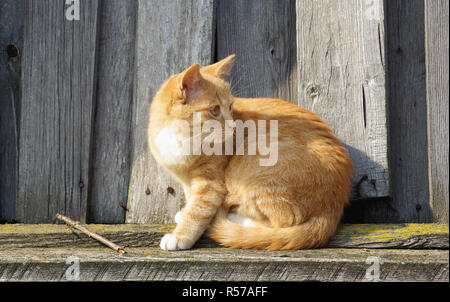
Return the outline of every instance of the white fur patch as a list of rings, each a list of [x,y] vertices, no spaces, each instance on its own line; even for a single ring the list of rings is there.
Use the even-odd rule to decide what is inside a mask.
[[[227,219],[234,223],[239,224],[246,227],[254,226],[255,225],[253,221],[249,218],[235,213],[230,213],[227,215]]]
[[[181,213],[181,211],[178,211],[175,216],[174,219],[177,224],[181,222],[181,216],[182,218]]]
[[[161,130],[155,138],[154,141],[155,145],[158,147],[160,155],[162,156],[167,163],[174,164],[179,164],[184,162],[187,155],[189,155],[189,150],[190,142],[190,138],[175,133],[168,127]]]
[[[172,251],[173,250],[185,250],[190,248],[192,246],[189,246],[179,240],[172,234],[166,234],[162,239],[160,244],[160,248],[164,250]]]

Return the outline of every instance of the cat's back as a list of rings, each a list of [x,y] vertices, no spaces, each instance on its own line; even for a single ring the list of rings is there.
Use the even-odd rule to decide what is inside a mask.
[[[286,132],[290,132],[298,138],[304,137],[308,139],[315,135],[323,136],[327,136],[331,139],[335,139],[333,135],[326,135],[332,133],[331,128],[316,114],[302,107],[281,99],[269,98],[241,98],[235,97],[233,105],[233,113],[235,120],[241,120],[245,122],[247,120],[254,120],[255,122],[259,120],[277,120],[280,131]]]
[[[244,122],[248,120],[253,120],[257,125],[257,121],[262,120],[268,121],[273,120],[277,121],[277,143],[278,161],[274,167],[283,170],[290,169],[293,167],[309,167],[313,170],[329,171],[329,169],[323,169],[324,166],[328,167],[332,167],[333,170],[342,169],[346,171],[348,175],[353,174],[353,166],[349,157],[346,149],[333,133],[332,129],[316,114],[306,109],[283,100],[270,98],[234,98],[233,109],[233,113],[235,120],[241,120]],[[247,165],[246,161],[251,160],[251,157],[234,157],[230,166],[239,165],[243,167]],[[266,133],[270,132],[271,123],[265,122],[268,128]],[[311,167],[317,165],[315,169]],[[300,171],[303,169],[298,169],[295,171]],[[263,170],[267,168],[262,167]]]

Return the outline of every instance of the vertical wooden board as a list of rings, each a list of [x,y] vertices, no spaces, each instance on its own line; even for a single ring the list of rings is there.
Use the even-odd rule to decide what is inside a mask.
[[[299,104],[321,116],[332,128],[337,137],[346,145],[356,169],[354,180],[354,198],[382,197],[390,195],[387,150],[387,135],[384,48],[384,9],[382,0],[344,0],[340,1],[328,0],[297,0],[297,59]]]
[[[426,110],[424,20],[424,2],[420,0],[396,0],[386,2],[385,16],[386,20],[386,58],[388,86],[388,97],[389,145],[392,192],[392,199],[390,203],[390,208],[393,213],[385,213],[385,217],[396,215],[389,221],[396,222],[428,222],[432,221],[431,213],[429,205],[429,197],[427,167],[428,163],[427,155]]]
[[[221,59],[232,53],[236,53],[236,61],[230,77],[233,95],[244,97],[272,97],[284,99],[297,104],[296,34],[295,0],[280,1],[276,0],[248,0],[244,1],[238,0],[219,0],[217,6],[216,16],[217,20],[217,58]]]
[[[371,200],[363,200],[355,202],[347,209],[345,221],[352,223],[377,223],[390,222],[394,223],[411,222],[429,222],[433,221],[429,200],[428,177],[427,126],[426,105],[425,52],[424,0],[391,0],[385,2],[386,46],[386,57],[388,113],[388,136],[390,171],[391,176],[392,198],[387,198]]]
[[[68,21],[65,16],[66,8],[65,1],[44,0],[46,1],[26,1],[25,8],[24,42],[22,64],[22,91],[19,147],[18,194],[16,205],[17,220],[24,223],[33,223],[54,222],[56,213],[63,213],[75,220],[86,221],[87,195],[89,183],[89,162],[91,147],[93,109],[95,97],[95,65],[98,1],[80,1],[80,20]]]
[[[23,43],[24,0],[5,0],[0,2],[0,173],[1,177],[0,186],[0,223],[7,221],[11,221],[15,219],[15,203],[17,159],[17,145],[18,133],[17,122],[20,94],[20,83],[21,51]]]
[[[94,133],[94,145],[92,166],[91,189],[89,208],[88,221],[92,223],[123,223],[125,219],[125,210],[118,205],[120,201],[126,206],[130,173],[131,115],[131,106],[133,94],[134,60],[136,11],[137,2],[127,0],[101,1],[99,32],[98,59],[97,73],[98,81]]]
[[[132,157],[130,181],[128,196],[128,211],[126,217],[126,223],[162,223],[173,222],[173,217],[180,208],[184,198],[182,189],[163,168],[158,165],[153,158],[147,145],[146,129],[148,122],[149,107],[153,96],[162,83],[172,74],[180,72],[195,62],[205,65],[210,64],[213,56],[212,50],[214,33],[213,23],[214,0],[188,0],[154,1],[138,0],[136,38],[134,99],[132,115]],[[174,187],[175,192],[170,195],[167,191],[168,186]]]
[[[437,221],[449,223],[449,217],[449,107],[449,1],[445,0],[425,0],[426,47],[427,69],[427,98],[428,120],[428,142],[430,197],[430,201],[434,217]]]

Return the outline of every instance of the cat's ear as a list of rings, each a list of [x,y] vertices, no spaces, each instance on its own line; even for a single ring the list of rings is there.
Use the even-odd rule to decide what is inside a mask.
[[[230,75],[231,70],[233,66],[235,58],[235,54],[232,54],[218,62],[208,66],[202,67],[202,71],[210,74],[220,78],[224,78],[226,76]]]
[[[193,89],[197,87],[202,77],[201,78],[200,70],[200,66],[197,62],[188,68],[183,72],[181,84],[181,88],[185,90]]]
[[[196,63],[192,65],[182,73],[181,85],[181,89],[184,97],[184,103],[189,103],[193,101],[195,97],[200,91],[200,83],[202,79],[200,72],[200,64]]]

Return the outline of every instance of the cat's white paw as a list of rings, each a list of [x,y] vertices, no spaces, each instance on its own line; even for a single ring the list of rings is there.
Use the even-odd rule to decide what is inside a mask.
[[[164,250],[170,251],[183,250],[190,249],[192,245],[193,244],[187,244],[176,238],[176,236],[172,234],[166,234],[162,239],[160,244],[160,248]]]
[[[175,216],[174,219],[177,224],[181,222],[181,211],[178,211]]]

